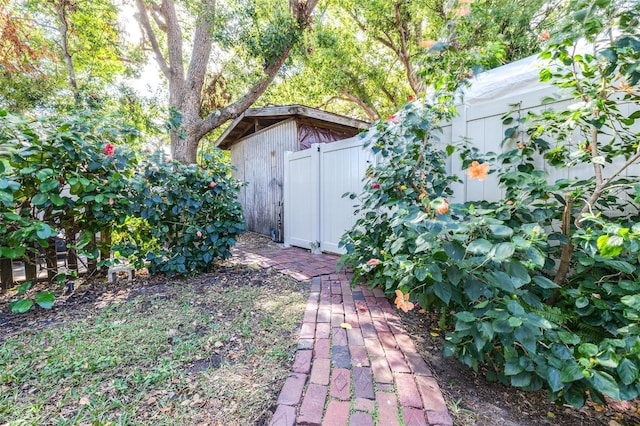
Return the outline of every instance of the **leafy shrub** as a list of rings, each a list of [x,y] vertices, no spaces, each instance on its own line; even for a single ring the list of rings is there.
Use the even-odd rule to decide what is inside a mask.
[[[120,227],[120,239],[114,247],[120,255],[131,258],[137,265],[147,264],[151,273],[163,272],[169,275],[189,275],[207,270],[215,259],[226,258],[230,256],[230,247],[234,245],[237,237],[245,228],[241,205],[236,201],[240,184],[232,178],[229,167],[221,159],[222,153],[219,151],[205,158],[204,168],[194,164],[188,165],[166,159],[163,155],[155,155],[141,162],[138,167],[140,171],[129,182],[130,197],[117,206],[129,220]],[[136,225],[131,218],[139,218]]]
[[[30,120],[0,111],[0,233],[0,257],[31,260],[53,245],[55,236],[64,236],[71,255],[84,254],[91,260],[101,259],[100,265],[110,265],[111,236],[113,231],[117,244],[112,249],[129,258],[139,267],[147,263],[151,272],[186,275],[200,272],[208,268],[215,259],[227,257],[236,237],[244,229],[241,206],[235,201],[239,184],[231,177],[230,168],[219,153],[209,156],[201,166],[167,162],[163,157],[132,152],[126,144],[137,136],[132,129],[94,113]],[[23,298],[15,307],[14,311],[26,311],[33,305],[31,301]],[[68,278],[68,274],[49,275],[49,279],[62,283]],[[50,308],[49,298],[36,295],[36,303]],[[54,254],[48,256],[49,271],[57,270]],[[94,237],[98,232],[101,236],[99,244]],[[21,286],[22,294],[29,286]]]
[[[640,395],[640,240],[640,182],[626,173],[640,158],[635,120],[639,117],[640,6],[612,1],[592,2],[577,1],[569,20],[551,39],[542,57],[556,61],[541,71],[541,79],[551,81],[577,100],[569,109],[522,116],[517,109],[503,116],[506,128],[502,153],[481,155],[463,143],[441,148],[437,147],[438,127],[451,118],[451,96],[435,97],[444,103],[425,106],[410,104],[390,122],[377,124],[367,143],[383,160],[367,173],[358,223],[340,242],[346,251],[343,262],[354,267],[354,279],[365,277],[372,286],[379,285],[390,295],[396,294],[398,307],[408,309],[407,298],[421,306],[453,313],[444,351],[477,370],[484,364],[489,377],[530,391],[546,387],[552,397],[580,407],[588,396],[601,403],[606,396],[616,399],[634,399]],[[485,177],[488,172],[497,173],[505,197],[501,201],[456,204],[447,201],[457,179],[446,175],[445,160],[457,150],[470,179]],[[549,169],[586,167],[593,169],[593,177],[585,179],[563,179],[549,183]],[[573,46],[580,36],[597,47],[595,53],[577,53]]]

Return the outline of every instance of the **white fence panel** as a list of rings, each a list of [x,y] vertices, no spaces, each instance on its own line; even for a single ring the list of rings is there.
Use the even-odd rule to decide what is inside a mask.
[[[341,236],[355,224],[357,217],[354,213],[355,206],[359,202],[343,196],[346,192],[352,192],[358,194],[362,193],[362,180],[365,175],[367,166],[374,161],[374,155],[368,150],[363,150],[363,138],[356,137],[329,144],[320,144],[320,246],[322,250],[334,253],[345,253],[338,245]]]
[[[317,145],[313,145],[310,149],[296,152],[285,152],[284,201],[284,228],[285,246],[293,245],[306,248],[311,248],[313,243],[319,240],[319,154]]]
[[[375,156],[368,150],[363,149],[363,138],[357,137],[329,144],[314,145],[311,149],[289,154],[286,161],[285,188],[285,244],[311,248],[317,243],[322,251],[341,253],[338,244],[343,233],[352,228],[357,218],[354,214],[356,200],[341,197],[346,192],[361,193],[363,189],[362,182],[367,166],[375,162]],[[561,110],[574,101],[561,99],[551,104],[542,104],[541,100],[555,92],[555,88],[542,87],[531,92],[471,105],[460,105],[458,109],[459,115],[443,127],[443,133],[433,142],[441,148],[465,139],[483,153],[490,151],[499,153],[504,149],[512,149],[513,145],[501,146],[506,128],[515,124],[504,125],[502,115],[519,105],[521,117],[530,112],[540,112],[547,109]],[[460,160],[454,156],[447,161],[447,170],[459,176],[463,183],[454,185],[453,202],[464,202],[482,200],[500,200],[505,192],[499,187],[497,175],[492,173],[485,181],[468,180]],[[536,167],[548,169],[550,183],[560,179],[585,179],[593,177],[593,168],[588,163],[571,169],[550,168],[543,159],[536,159]],[[616,160],[613,165],[606,164],[604,176],[610,176],[624,161]],[[640,176],[640,166],[636,163],[622,174],[628,176]],[[633,110],[629,106],[621,105],[621,111],[628,114]],[[581,136],[576,133],[575,142],[581,141]],[[626,194],[619,195],[628,199]]]

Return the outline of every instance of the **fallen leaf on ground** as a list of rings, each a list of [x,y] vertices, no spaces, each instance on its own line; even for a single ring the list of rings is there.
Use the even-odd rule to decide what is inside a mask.
[[[340,326],[344,329],[352,329],[352,326],[348,323],[342,323]]]
[[[83,398],[82,396],[79,402],[80,405],[85,406],[90,404],[90,401],[88,397],[84,396]]]
[[[151,405],[153,404],[158,400],[155,397],[150,397],[147,401],[147,405]]]

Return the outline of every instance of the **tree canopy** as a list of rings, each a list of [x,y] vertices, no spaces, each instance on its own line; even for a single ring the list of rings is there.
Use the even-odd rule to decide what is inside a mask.
[[[242,113],[257,101],[263,104],[305,104],[372,121],[391,114],[411,99],[421,95],[441,75],[448,72],[455,82],[482,68],[468,69],[471,62],[490,68],[537,52],[540,32],[552,25],[554,8],[543,0],[466,0],[388,1],[327,0],[323,1],[241,0],[130,0],[143,36],[139,44],[133,45],[118,17],[125,10],[112,0],[99,2],[84,0],[0,0],[0,106],[16,111],[40,109],[114,108],[144,128],[160,108],[168,124],[173,156],[183,162],[195,162],[200,140]],[[122,78],[138,74],[143,64],[151,59],[166,79],[168,106],[161,100],[147,101],[120,85]]]
[[[485,62],[485,67],[493,67],[522,58],[537,52],[539,48],[539,33],[550,26],[555,18],[544,0],[525,1],[485,0],[452,2],[441,0],[419,2],[407,0],[387,1],[330,0],[323,6],[314,30],[306,38],[305,45],[294,58],[293,64],[282,71],[285,78],[278,81],[269,91],[265,101],[289,103],[301,98],[306,103],[323,106],[337,112],[357,115],[361,118],[376,119],[393,113],[411,97],[417,96],[442,73],[461,72],[466,75],[469,70],[462,70],[462,63],[450,61],[481,54],[493,58],[492,62]],[[445,47],[453,54],[443,55]],[[434,49],[438,41],[443,42]]]

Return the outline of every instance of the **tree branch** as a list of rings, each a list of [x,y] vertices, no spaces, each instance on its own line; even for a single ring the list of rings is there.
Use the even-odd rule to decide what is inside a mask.
[[[364,100],[342,88],[341,92],[345,98],[341,98],[356,104],[365,112],[365,113],[372,122],[376,120],[381,117],[378,112],[372,107],[366,104]]]
[[[161,7],[162,14],[167,24],[167,32],[168,50],[170,73],[170,78],[175,88],[171,92],[176,95],[181,96],[185,81],[182,46],[182,33],[175,8],[174,0],[163,0]],[[180,102],[176,99],[170,99],[171,106],[177,106]]]
[[[264,92],[273,80],[289,54],[292,46],[287,46],[276,60],[267,67],[264,71],[264,77],[260,80],[243,96],[233,103],[225,107],[219,109],[209,114],[203,121],[197,134],[202,137],[212,130],[218,127],[230,119],[236,118],[252,105]]]
[[[156,6],[151,9],[151,15],[154,21],[160,30],[164,32],[168,32],[168,27],[166,21],[162,16],[160,13],[160,9]]]
[[[67,5],[64,0],[58,0],[54,5],[59,24],[58,30],[61,37],[61,47],[65,64],[67,69],[69,83],[71,87],[75,102],[77,107],[80,103],[80,94],[78,86],[72,57],[69,50],[69,42],[68,37],[69,31],[69,27],[67,19],[67,13],[66,9]]]
[[[400,9],[401,3],[397,2],[394,6],[397,30],[400,36],[400,46],[397,52],[399,58],[404,65],[409,84],[416,95],[424,90],[424,86],[416,74],[412,64],[408,49],[408,40],[406,23],[403,21]]]
[[[142,0],[136,0],[136,4],[138,11],[137,17],[145,32],[151,44],[157,62],[161,70],[167,79],[170,79],[171,71],[167,62],[162,53],[156,37],[151,26],[146,8]]]
[[[286,60],[293,46],[293,40],[290,40],[277,58],[264,69],[264,76],[248,90],[246,94],[233,103],[225,107],[219,109],[209,114],[201,123],[198,129],[197,135],[201,138],[212,130],[218,127],[230,119],[236,118],[252,105],[264,92],[271,83]],[[304,31],[311,23],[310,17],[319,0],[308,0],[305,2],[298,0],[290,0],[290,6],[299,26],[298,31]]]
[[[185,111],[190,108],[194,110],[187,115],[195,117],[199,117],[200,113],[202,94],[208,63],[212,47],[211,39],[209,31],[209,22],[214,21],[201,16],[197,25],[194,36],[191,58],[185,82],[184,105]],[[212,0],[207,3],[215,12],[215,0]]]

